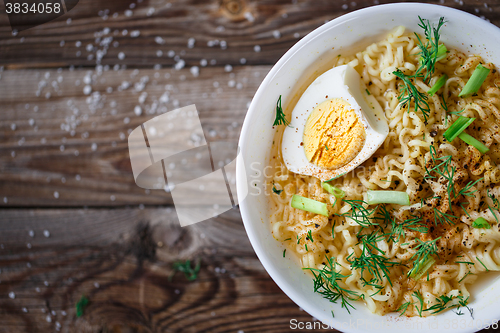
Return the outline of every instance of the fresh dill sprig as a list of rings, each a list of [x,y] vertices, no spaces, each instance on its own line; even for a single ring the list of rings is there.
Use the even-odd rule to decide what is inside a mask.
[[[458,195],[462,195],[466,196],[473,197],[473,192],[474,194],[477,190],[478,189],[471,191],[471,189],[472,187],[484,178],[480,178],[475,181],[469,181],[466,186],[459,191]]]
[[[449,114],[459,116],[461,116],[461,113],[466,109],[463,109],[459,111],[455,111],[449,112]]]
[[[351,213],[347,212],[339,216],[347,217],[346,216],[352,219],[361,226],[364,227],[375,226],[379,224],[371,222],[370,217],[376,209],[376,208],[369,210],[362,205],[367,203],[362,200],[344,200],[344,203],[348,204],[351,208],[350,212]]]
[[[185,276],[188,281],[193,281],[197,279],[200,268],[200,261],[198,258],[194,267],[192,267],[191,262],[190,260],[186,260],[185,262],[175,262],[172,267],[173,271],[171,275],[169,276],[168,280],[171,281],[174,276],[177,272],[182,272]]]
[[[420,317],[422,317],[422,314],[424,303],[423,297],[420,291],[416,291],[411,295],[414,295],[418,300],[420,304],[420,309],[416,304],[415,307],[416,309],[419,314]]]
[[[448,308],[458,306],[455,304],[456,305],[447,306],[448,303],[453,300],[454,296],[450,297],[445,295],[443,295],[435,299],[437,303],[426,309],[423,311],[432,311],[432,314],[436,314],[445,310]]]
[[[433,167],[429,169],[426,162],[424,180],[429,179],[437,178],[439,181],[441,176],[443,180],[447,180],[447,188],[446,188],[448,196],[449,209],[452,210],[452,200],[457,197],[455,190],[455,183],[453,180],[456,171],[456,167],[450,167],[452,160],[452,156],[450,155],[438,157],[437,154],[436,149],[432,144],[429,151]],[[437,176],[433,176],[434,172]]]
[[[385,238],[385,234],[378,234],[378,230],[375,230],[370,233],[358,236],[360,247],[362,251],[361,255],[358,258],[353,256],[354,252],[351,253],[346,259],[350,262],[353,269],[359,269],[361,274],[361,279],[365,286],[368,285],[379,287],[375,282],[382,282],[383,276],[387,278],[388,282],[392,287],[392,283],[389,276],[389,272],[388,268],[400,263],[398,262],[393,262],[388,258],[384,257],[385,253],[384,251],[377,247],[377,242]],[[364,277],[364,272],[366,271],[373,277],[368,282]]]
[[[423,311],[431,311],[432,314],[436,314],[441,312],[447,309],[457,308],[457,315],[463,315],[460,309],[462,307],[466,307],[469,311],[472,317],[473,310],[467,306],[469,297],[465,298],[461,295],[455,296],[451,296],[443,295],[435,299],[437,303],[426,309]],[[458,299],[458,303],[448,304],[454,300],[454,299]]]
[[[286,120],[286,116],[283,111],[281,104],[281,96],[280,94],[276,107],[276,113],[275,122],[274,120],[273,126],[282,125],[289,126],[289,123],[287,119]]]
[[[411,302],[409,301],[404,303],[395,311],[397,312],[402,311],[400,315],[401,317],[407,310],[407,309],[409,306],[414,304],[414,302]]]
[[[414,104],[414,111],[418,112],[419,109],[422,112],[424,119],[425,124],[430,114],[430,109],[429,105],[427,101],[428,98],[426,93],[420,92],[414,84],[412,80],[422,76],[418,72],[414,75],[407,75],[403,73],[400,69],[396,69],[393,74],[400,78],[403,84],[400,94],[398,97],[399,102],[401,103],[403,107],[407,107],[409,111],[411,101],[413,100]]]
[[[395,218],[392,215],[387,209],[385,205],[380,205],[374,219],[380,220],[384,222],[384,226],[390,230],[386,235],[388,239],[398,243],[401,238],[405,238],[406,234],[405,230],[411,230],[416,231],[422,233],[427,233],[428,229],[424,223],[422,218],[417,216],[412,215],[407,219],[400,223],[397,223]]]
[[[438,250],[436,243],[441,237],[435,238],[437,239],[426,241],[422,241],[418,238],[415,239],[420,243],[415,247],[416,252],[412,256],[409,261],[413,261],[413,267],[408,273],[409,276],[413,272],[419,272],[424,264],[426,263],[429,257],[436,254]]]
[[[341,287],[338,282],[345,278],[349,277],[351,275],[343,275],[336,270],[337,263],[333,257],[330,258],[326,257],[327,263],[322,269],[312,268],[302,268],[305,270],[310,270],[314,276],[314,291],[318,293],[331,302],[336,303],[340,298],[341,302],[341,306],[345,308],[350,313],[349,307],[355,309],[353,305],[348,302],[351,301],[359,300],[360,296],[357,292]]]
[[[438,225],[438,222],[443,225],[447,224],[451,225],[455,225],[455,222],[451,219],[456,219],[457,217],[453,215],[442,212],[438,209],[437,208],[433,208],[434,214],[434,219],[435,225]]]
[[[312,235],[312,231],[310,229],[307,233],[306,240],[308,239],[309,240],[312,242],[314,242]]]
[[[426,71],[424,78],[424,82],[428,83],[434,72],[439,50],[439,37],[440,39],[439,31],[445,22],[444,17],[440,17],[437,27],[431,24],[429,20],[423,19],[419,16],[420,23],[418,25],[423,29],[426,40],[425,45],[422,41],[419,36],[415,33],[418,41],[418,45],[421,50],[419,54],[421,57],[421,65],[417,71],[417,72],[421,72],[424,68]]]

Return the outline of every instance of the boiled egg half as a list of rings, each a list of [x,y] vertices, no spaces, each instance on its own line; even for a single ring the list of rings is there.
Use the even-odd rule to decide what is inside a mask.
[[[382,109],[375,97],[370,94],[357,71],[348,65],[344,65],[330,69],[315,79],[304,92],[293,110],[290,125],[284,131],[282,142],[282,155],[287,168],[294,173],[313,176],[323,181],[334,179],[343,175],[352,170],[368,159],[382,144],[387,136],[389,131],[386,118]]]

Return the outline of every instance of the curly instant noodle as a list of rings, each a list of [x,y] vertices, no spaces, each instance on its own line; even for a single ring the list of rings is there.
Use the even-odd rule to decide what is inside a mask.
[[[409,316],[427,316],[436,313],[436,309],[465,306],[470,296],[468,287],[478,276],[488,271],[500,271],[500,241],[499,222],[500,171],[497,164],[500,160],[500,110],[500,78],[493,64],[483,62],[482,58],[451,49],[445,58],[436,62],[435,71],[429,83],[418,77],[414,82],[420,91],[427,92],[442,74],[449,76],[443,87],[427,100],[430,111],[426,122],[421,112],[416,113],[412,105],[402,105],[398,100],[401,80],[392,73],[398,69],[409,75],[414,74],[419,66],[419,49],[416,35],[398,26],[381,41],[352,56],[338,56],[335,66],[348,64],[358,71],[371,94],[375,96],[384,110],[390,131],[384,143],[371,158],[352,172],[329,182],[346,193],[344,198],[337,198],[324,190],[319,179],[289,172],[283,162],[280,150],[282,132],[277,132],[271,162],[275,172],[268,185],[282,191],[279,195],[271,192],[271,224],[273,236],[299,257],[303,268],[323,269],[333,259],[336,271],[343,276],[337,280],[339,288],[354,292],[349,299],[362,299],[370,311],[382,315],[397,310]],[[449,143],[442,135],[460,115],[476,119],[465,131],[491,149],[485,155],[458,138]],[[389,190],[406,191],[410,198],[410,206],[392,205],[370,205],[366,203],[368,190]],[[328,204],[329,218],[290,207],[290,202],[294,193]],[[458,95],[479,63],[492,70],[476,95],[463,98]],[[368,249],[385,265],[388,273],[378,276],[356,264]],[[430,246],[426,262],[420,262],[420,270],[428,263],[432,264],[422,276],[417,277],[410,272],[417,264],[418,255],[422,253],[423,243]],[[359,203],[369,214],[369,225],[361,225],[358,220],[360,208],[354,204]],[[492,228],[475,228],[471,225],[479,217],[484,218]],[[364,242],[372,235],[374,240],[368,248]]]

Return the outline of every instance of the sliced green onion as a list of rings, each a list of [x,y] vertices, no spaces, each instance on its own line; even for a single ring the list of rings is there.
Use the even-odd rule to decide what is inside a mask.
[[[321,202],[294,194],[291,201],[291,207],[302,210],[307,211],[318,214],[328,217],[329,215],[328,210],[326,204]]]
[[[460,116],[443,134],[447,141],[451,143],[454,139],[466,129],[476,118],[469,118],[461,116]]]
[[[436,61],[439,61],[445,58],[448,51],[445,45],[443,44],[442,44],[438,46],[438,49]]]
[[[340,199],[344,197],[345,196],[345,192],[342,190],[338,188],[327,183],[322,182],[322,188],[331,194]]]
[[[476,93],[484,82],[490,71],[490,69],[486,68],[480,64],[479,63],[470,78],[465,85],[459,95],[459,97],[462,97]]]
[[[464,132],[458,136],[458,137],[468,144],[473,146],[477,149],[483,154],[489,151],[489,148],[486,146],[484,144],[473,137]]]
[[[416,266],[413,267],[410,271],[409,276],[413,278],[417,282],[422,276],[426,274],[429,269],[433,266],[436,261],[433,257],[428,257],[428,258],[422,265]],[[419,267],[421,268],[417,271],[415,269]]]
[[[479,218],[475,220],[472,224],[472,225],[474,228],[491,229],[491,226],[484,218],[480,217]]]
[[[439,78],[436,82],[429,90],[427,93],[428,93],[428,95],[432,96],[445,84],[448,77],[445,73],[444,75]]]
[[[379,191],[367,190],[367,202],[369,205],[382,203],[386,203],[404,205],[410,205],[409,195],[403,191]]]

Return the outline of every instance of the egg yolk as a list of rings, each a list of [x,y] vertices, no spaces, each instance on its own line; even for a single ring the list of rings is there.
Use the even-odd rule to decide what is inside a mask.
[[[364,126],[348,102],[341,98],[333,98],[325,101],[316,106],[311,113],[306,122],[303,140],[306,156],[309,161],[321,167],[329,169],[336,169],[345,165],[355,158],[362,149],[366,138],[366,134]]]

